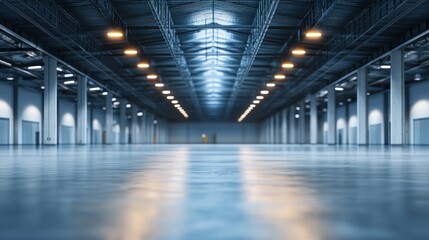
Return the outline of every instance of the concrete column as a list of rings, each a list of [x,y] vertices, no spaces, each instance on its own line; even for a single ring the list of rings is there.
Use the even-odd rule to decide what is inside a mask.
[[[143,112],[143,116],[141,118],[141,124],[140,133],[141,139],[141,143],[147,143],[147,115],[146,110],[141,111]]]
[[[277,126],[275,130],[276,132],[276,143],[281,144],[282,142],[282,111],[281,111],[276,114],[277,118],[276,123],[277,121]]]
[[[283,109],[282,114],[282,142],[283,144],[287,144],[288,142],[288,118],[287,109]]]
[[[87,77],[85,76],[79,75],[78,78],[78,91],[77,112],[77,144],[87,144],[87,143],[88,135],[87,137],[88,129],[88,112],[87,81]]]
[[[305,135],[306,131],[305,126],[305,99],[303,99],[299,104],[299,142],[300,144],[304,144],[305,142]]]
[[[391,93],[390,97],[391,131],[391,145],[400,145],[404,144],[405,136],[405,110],[404,71],[404,58],[403,49],[392,51],[391,56],[391,79],[390,86],[391,88],[390,93]]]
[[[289,143],[292,144],[296,144],[296,135],[295,112],[295,107],[293,104],[289,109]]]
[[[111,144],[112,142],[112,135],[113,117],[112,99],[112,95],[109,91],[107,95],[106,94],[105,105],[106,109],[105,114],[105,122],[106,126],[105,133],[105,143],[107,144]]]
[[[313,144],[317,144],[318,142],[318,121],[317,102],[317,95],[315,94],[311,96],[310,105],[310,143]]]
[[[127,101],[124,99],[121,100],[120,109],[120,138],[119,140],[120,144],[125,144],[127,143],[126,136],[126,128],[127,122],[126,107]]]
[[[335,85],[332,85],[328,87],[328,103],[327,112],[328,132],[328,144],[336,144],[336,108],[335,89]]]
[[[45,85],[44,94],[43,122],[43,140],[43,144],[48,145],[56,145],[58,142],[58,118],[57,109],[58,105],[57,90],[57,60],[54,58],[49,56],[45,56],[44,61],[44,87]]]
[[[357,116],[358,120],[357,127],[357,140],[359,145],[368,145],[368,101],[367,90],[368,76],[368,72],[366,67],[357,70]]]
[[[19,126],[21,124],[21,120],[19,116],[19,110],[18,108],[20,99],[19,92],[19,86],[22,80],[22,78],[18,78],[14,81],[13,90],[13,144],[18,145],[16,144],[20,144],[19,139],[20,134],[21,136],[21,132]]]
[[[131,143],[134,144],[138,143],[138,137],[139,133],[138,128],[138,118],[137,114],[138,110],[136,106],[132,106],[132,110],[131,125]]]
[[[269,122],[270,135],[270,139],[269,143],[272,144],[274,143],[274,116],[271,116]]]

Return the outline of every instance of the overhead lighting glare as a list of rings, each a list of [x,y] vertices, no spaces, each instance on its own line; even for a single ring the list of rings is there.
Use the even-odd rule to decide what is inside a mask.
[[[141,68],[146,69],[150,67],[151,66],[147,63],[140,63],[136,66],[139,68]]]
[[[13,77],[7,77],[6,80],[11,81],[15,80],[14,79]]]
[[[99,87],[93,87],[88,89],[90,90],[88,91],[98,91],[103,90]]]
[[[69,81],[65,81],[64,84],[67,85],[71,85],[77,83],[73,80]]]
[[[121,102],[117,101],[112,104],[116,106],[119,105],[121,104],[119,103]]]
[[[260,100],[254,100],[253,103],[255,104],[259,104],[260,102]]]
[[[264,96],[257,96],[256,99],[260,100],[264,99]]]
[[[284,79],[285,79],[285,75],[279,74],[278,74],[274,76],[274,78],[279,80]]]
[[[344,91],[344,88],[340,87],[335,87],[335,91]]]
[[[147,79],[152,79],[150,80],[157,79],[157,75],[153,74],[149,74],[148,76],[147,74]]]
[[[112,100],[113,102],[118,100],[116,99],[118,98],[113,97]]]
[[[127,105],[126,103],[126,108],[131,108],[132,106],[132,105],[128,103]]]
[[[167,96],[167,99],[171,100],[174,99],[174,96]]]
[[[102,94],[103,96],[107,96],[108,94],[108,92],[103,92]]]
[[[5,66],[10,67],[13,65],[11,63],[1,60],[0,59],[0,64],[4,65]]]
[[[303,49],[294,49],[293,51],[292,49],[292,54],[295,55],[301,56],[306,54],[306,51]]]
[[[251,105],[249,106],[253,108],[257,106],[255,104],[251,104]]]
[[[269,91],[267,90],[262,90],[260,93],[264,95],[270,94],[269,93]]]
[[[167,95],[171,93],[172,92],[168,90],[164,90],[163,89],[162,94]]]
[[[294,68],[294,64],[292,63],[283,63],[282,66],[282,68],[291,69],[289,68]]]
[[[157,83],[156,82],[155,87],[164,87],[164,84],[162,83]]]
[[[75,75],[71,73],[66,73],[68,74],[64,74],[64,77],[69,78],[69,77],[73,77]]]
[[[36,66],[29,66],[28,69],[31,70],[40,69],[43,67],[39,65],[34,65]]]
[[[389,65],[382,65],[381,64],[380,69],[389,69],[392,67]]]
[[[41,89],[44,90],[45,88],[45,86],[41,86]]]
[[[123,33],[121,31],[117,30],[112,30],[107,33],[107,37],[113,39],[118,39],[123,37]]]
[[[62,68],[58,67],[55,69],[60,72],[64,71],[63,70]]]
[[[178,108],[182,105],[179,104],[175,104],[174,107]]]
[[[143,117],[143,112],[137,112],[137,116],[141,117],[142,115]]]
[[[306,33],[306,37],[309,38],[316,39],[322,37],[322,33],[320,31],[312,30],[313,31],[309,31]]]
[[[139,52],[135,49],[133,48],[127,48],[129,49],[125,49],[124,52],[125,55],[135,55]]]
[[[178,102],[178,100],[172,100],[171,103],[173,104],[177,104]]]
[[[267,83],[266,86],[269,87],[274,87],[277,85],[274,83]]]

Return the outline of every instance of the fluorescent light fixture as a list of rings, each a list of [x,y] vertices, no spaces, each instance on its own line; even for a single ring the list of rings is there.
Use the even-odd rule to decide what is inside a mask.
[[[175,104],[174,107],[179,108],[180,106],[180,104]]]
[[[174,99],[174,96],[167,96],[167,99],[171,100]]]
[[[40,69],[43,67],[40,65],[35,65],[33,66],[29,66],[28,69],[31,70]]]
[[[150,67],[151,66],[147,63],[141,62],[143,63],[140,63],[136,66],[139,68],[141,68],[146,69]]]
[[[267,90],[262,90],[260,93],[264,95],[270,94],[269,93],[269,91]]]
[[[45,89],[45,86],[43,86],[39,87],[43,90]]]
[[[335,87],[335,91],[344,91],[344,88],[342,87]]]
[[[172,100],[171,103],[173,104],[177,104],[178,102],[178,100]]]
[[[296,107],[296,110],[299,111],[300,109],[300,107]]]
[[[98,91],[103,90],[99,87],[93,87],[88,89],[90,90],[88,91]]]
[[[304,35],[308,38],[312,38],[314,39],[322,37],[322,33],[320,31],[312,30],[310,31],[309,31]]]
[[[113,39],[118,39],[123,37],[123,33],[121,31],[117,30],[111,30],[107,33],[107,37]]]
[[[164,87],[164,84],[162,83],[157,83],[156,82],[155,87]]]
[[[295,55],[299,55],[301,56],[306,54],[306,51],[303,49],[298,48],[293,50],[292,49],[292,54]]]
[[[125,55],[135,55],[139,52],[135,49],[133,48],[127,48],[129,49],[125,49],[124,52]]]
[[[117,100],[117,98],[113,97],[112,100],[113,102]]]
[[[357,80],[357,76],[353,76],[350,80],[350,81],[354,81]]]
[[[294,68],[294,64],[289,62],[285,63],[283,63],[282,66],[282,68],[290,68],[288,69],[293,68]]]
[[[343,104],[343,102],[339,102],[339,105],[342,106]]]
[[[147,74],[147,79],[157,79],[157,75],[153,74],[149,74],[148,76]]]
[[[128,103],[127,105],[126,103],[126,108],[131,108],[132,106],[132,105]]]
[[[56,70],[60,72],[64,71],[63,70],[61,67],[57,67]]]
[[[389,69],[392,67],[389,65],[382,65],[381,64],[380,69]]]
[[[119,105],[121,104],[119,103],[121,102],[117,101],[112,104],[116,106]]]
[[[142,115],[143,117],[143,112],[137,112],[137,116],[141,117]]]
[[[285,79],[285,75],[279,74],[278,74],[273,77],[276,79]]]
[[[416,72],[414,79],[416,81],[421,81],[422,79],[421,74],[417,73]]]
[[[295,114],[295,118],[297,119],[301,116],[299,114]]]
[[[267,83],[266,86],[269,87],[274,87],[277,85],[274,83]]]
[[[64,84],[67,85],[71,85],[77,83],[73,80],[69,81],[65,81]]]
[[[347,102],[351,102],[352,100],[353,99],[349,98],[348,97]]]
[[[108,92],[103,92],[102,94],[103,96],[107,96],[108,94]]]
[[[250,107],[254,107],[253,108],[257,106],[255,104],[251,104]]]
[[[256,99],[260,100],[264,99],[264,96],[257,96]]]
[[[69,78],[69,77],[73,77],[75,75],[71,73],[66,73],[68,74],[64,74],[64,77]]]
[[[162,93],[163,94],[167,95],[171,93],[171,91],[167,90],[163,90]]]
[[[6,80],[11,81],[15,80],[14,79],[13,77],[7,77]]]
[[[255,104],[259,104],[260,102],[260,100],[254,100],[253,103]]]
[[[4,65],[5,66],[10,67],[13,65],[11,63],[1,60],[0,59],[0,64]]]

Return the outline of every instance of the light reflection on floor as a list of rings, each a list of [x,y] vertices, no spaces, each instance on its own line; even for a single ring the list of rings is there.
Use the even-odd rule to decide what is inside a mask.
[[[292,239],[296,240],[349,239],[429,239],[429,148],[421,147],[390,148],[386,147],[346,147],[310,146],[254,145],[135,145],[127,146],[114,145],[110,146],[73,146],[54,148],[0,147],[0,239],[183,239]]]

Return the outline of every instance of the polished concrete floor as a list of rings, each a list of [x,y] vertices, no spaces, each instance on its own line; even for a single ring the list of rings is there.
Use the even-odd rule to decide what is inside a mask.
[[[386,147],[356,147],[256,145],[113,145],[109,146],[23,147],[0,147],[0,239],[136,239],[290,239],[294,240],[341,239],[429,239],[429,148],[419,147],[392,148]]]

